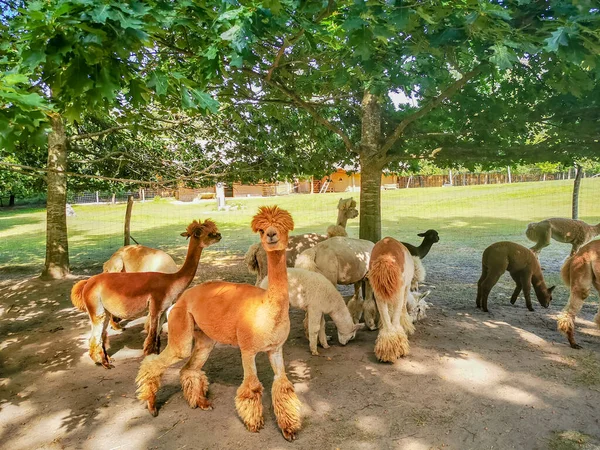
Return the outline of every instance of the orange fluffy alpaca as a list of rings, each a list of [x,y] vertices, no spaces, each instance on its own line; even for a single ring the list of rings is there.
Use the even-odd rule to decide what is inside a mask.
[[[561,270],[561,275],[566,285],[570,287],[570,294],[568,302],[563,311],[558,317],[557,323],[559,330],[566,334],[571,347],[577,349],[582,347],[576,343],[574,336],[575,318],[581,309],[585,300],[590,294],[593,285],[600,296],[600,240],[595,240],[582,247],[572,256],[566,260]],[[600,304],[599,309],[594,319],[595,323],[600,327]]]
[[[288,285],[286,265],[286,251],[289,231],[293,230],[293,221],[288,211],[273,207],[260,207],[251,224],[252,230],[260,234],[262,245],[267,252],[269,285],[267,291],[252,285],[223,282],[209,282],[198,285],[186,291],[170,312],[168,324],[168,345],[160,355],[151,355],[144,359],[136,379],[139,399],[147,402],[148,409],[153,416],[157,415],[156,394],[160,386],[161,376],[168,367],[191,355],[186,365],[181,369],[180,376],[184,396],[192,408],[211,409],[212,405],[206,397],[209,383],[202,369],[216,343],[238,346],[241,351],[244,374],[243,384],[238,388],[235,403],[238,413],[248,430],[256,432],[263,427],[262,393],[264,388],[258,379],[255,358],[258,352],[267,352],[274,374],[272,389],[272,402],[279,427],[287,440],[293,440],[301,425],[300,414],[300,402],[295,393],[293,385],[286,376],[282,348],[290,331]]]
[[[101,364],[106,368],[111,368],[110,359],[107,354],[108,340],[106,329],[111,316],[127,319],[137,318],[149,307],[149,320],[148,335],[144,343],[144,354],[158,353],[160,346],[160,326],[165,311],[191,283],[195,275],[203,248],[220,241],[221,237],[214,222],[207,220],[203,223],[194,220],[181,235],[190,239],[186,259],[180,270],[174,273],[145,272],[131,273],[124,272],[116,273],[104,273],[76,283],[71,292],[72,304],[82,311],[87,311],[90,317],[92,329],[89,352],[90,356],[96,363]]]
[[[371,253],[368,277],[374,293],[381,320],[381,328],[375,344],[375,354],[380,361],[387,362],[393,362],[400,357],[409,354],[409,344],[407,335],[414,333],[414,327],[407,311],[407,302],[414,273],[414,266],[413,259],[408,249],[400,242],[390,237],[386,237],[375,245]]]

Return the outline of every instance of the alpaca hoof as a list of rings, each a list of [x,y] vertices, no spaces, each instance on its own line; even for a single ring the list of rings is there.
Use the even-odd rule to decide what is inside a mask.
[[[323,343],[325,344],[322,344],[322,348],[327,349],[331,347],[326,343]]]
[[[150,414],[154,417],[156,417],[158,416],[158,412],[157,408],[150,409],[152,408],[148,407],[148,410]]]
[[[575,343],[572,343],[570,344],[571,348],[576,349],[580,349],[584,348],[580,345]]]
[[[534,308],[528,308],[528,310],[532,312],[535,311]]]
[[[294,441],[296,439],[296,435],[294,431],[282,430],[282,433],[285,439],[290,442]]]
[[[483,308],[482,311],[484,312],[488,312],[490,311],[486,308]]]
[[[319,354],[317,350],[313,350],[312,352],[311,350],[311,354],[314,356],[319,356]]]
[[[261,416],[260,420],[253,423],[245,423],[246,428],[251,432],[257,433],[263,428],[264,424],[264,420]]]

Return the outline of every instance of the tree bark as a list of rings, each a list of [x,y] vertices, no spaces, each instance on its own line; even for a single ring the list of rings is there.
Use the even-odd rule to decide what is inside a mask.
[[[361,140],[359,149],[361,172],[360,213],[360,228],[359,237],[374,242],[381,240],[381,174],[386,163],[385,154],[382,148],[381,129],[381,103],[379,98],[366,90],[361,104],[362,116],[362,127]]]
[[[69,263],[66,208],[67,180],[66,172],[67,166],[67,155],[68,151],[66,134],[61,117],[56,114],[51,116],[52,130],[48,137],[48,161],[47,165],[49,170],[47,174],[47,222],[45,267],[41,275],[41,279],[62,279],[69,274]]]
[[[9,202],[8,206],[11,207],[15,205],[15,195],[14,193],[10,193],[9,198]]]
[[[130,224],[132,212],[133,204],[133,196],[129,195],[128,197],[126,211],[124,226],[124,246],[130,245],[130,237],[131,239],[130,230]]]
[[[579,195],[581,180],[583,172],[581,166],[577,164],[575,167],[576,173],[574,181],[573,193],[572,198],[572,219],[578,219],[578,213]]]

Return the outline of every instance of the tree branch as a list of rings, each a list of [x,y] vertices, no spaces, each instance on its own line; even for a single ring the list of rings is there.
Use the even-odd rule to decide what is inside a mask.
[[[73,142],[86,139],[91,139],[95,137],[99,137],[104,135],[109,134],[131,127],[133,125],[123,125],[121,126],[112,127],[107,129],[96,132],[81,134],[79,134],[68,137],[69,141]]]
[[[458,80],[457,80],[441,92],[441,94],[436,97],[417,111],[402,120],[395,129],[391,136],[387,138],[382,148],[382,152],[386,153],[393,145],[409,125],[419,119],[425,116],[431,111],[440,105],[445,99],[449,98],[457,92],[470,80],[478,75],[484,66],[480,65],[474,69],[466,73]]]
[[[243,68],[242,71],[251,75],[265,82],[269,85],[279,90],[294,101],[299,106],[306,110],[315,120],[328,129],[340,136],[343,141],[346,148],[351,152],[355,152],[354,146],[347,135],[338,127],[319,114],[311,105],[303,100],[294,92],[276,81],[266,79],[256,72],[247,68]]]

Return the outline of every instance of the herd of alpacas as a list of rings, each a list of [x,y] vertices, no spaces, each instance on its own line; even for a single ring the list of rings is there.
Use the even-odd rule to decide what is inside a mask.
[[[138,245],[120,248],[104,265],[104,273],[76,283],[70,292],[73,305],[89,314],[92,328],[88,352],[93,361],[109,369],[113,367],[108,352],[108,326],[118,329],[120,319],[135,319],[148,310],[143,360],[136,379],[138,399],[143,400],[152,416],[158,415],[156,399],[163,373],[176,362],[188,359],[179,374],[184,396],[191,408],[213,409],[207,395],[209,382],[202,369],[216,343],[238,346],[241,352],[244,378],[235,398],[236,410],[248,430],[255,432],[263,427],[262,385],[257,375],[255,360],[257,353],[266,352],[273,370],[272,401],[278,425],[286,440],[294,440],[301,427],[300,402],[286,375],[282,349],[290,330],[289,307],[306,311],[304,325],[311,353],[318,356],[317,346],[329,347],[325,329],[325,315],[329,315],[337,327],[339,344],[346,345],[362,328],[379,329],[374,351],[379,361],[392,362],[409,353],[409,336],[430,305],[424,300],[430,291],[419,292],[419,285],[426,277],[421,261],[440,237],[434,229],[421,233],[422,243],[416,246],[387,237],[376,243],[347,237],[346,221],[357,217],[356,203],[352,198],[339,200],[337,223],[329,227],[325,235],[313,233],[289,236],[295,225],[290,214],[277,206],[259,208],[251,223],[251,230],[260,235],[260,243],[250,247],[245,258],[249,271],[257,274],[256,285],[218,281],[206,282],[187,289],[195,276],[203,249],[222,240],[214,221],[193,221],[181,235],[190,240],[185,261],[179,269],[172,258],[163,251]],[[552,239],[573,244],[571,255],[564,263],[560,274],[570,290],[569,301],[558,319],[558,329],[567,335],[571,348],[581,348],[574,340],[574,321],[593,285],[600,293],[600,240],[592,241],[600,232],[600,224],[593,226],[577,220],[554,218],[528,225],[526,236],[537,244],[530,249],[511,242],[498,242],[487,247],[482,256],[482,273],[477,285],[476,306],[488,312],[488,293],[506,270],[517,284],[510,303],[523,291],[528,310],[533,310],[530,295],[532,285],[541,306],[549,307],[554,287],[546,288],[537,255]],[[347,305],[337,288],[338,284],[354,286],[354,294]],[[160,332],[166,319],[168,328],[168,345],[160,353]],[[600,310],[594,320],[600,328]]]

